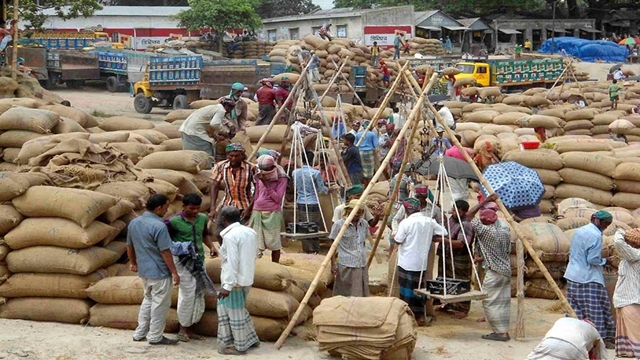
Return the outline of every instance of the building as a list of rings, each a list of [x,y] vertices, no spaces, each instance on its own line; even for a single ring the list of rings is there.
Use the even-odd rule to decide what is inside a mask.
[[[266,40],[272,41],[283,40],[295,40],[300,39],[309,34],[316,34],[322,25],[331,24],[331,34],[338,38],[347,38],[361,44],[370,45],[375,41],[380,45],[386,47],[393,45],[394,34],[396,30],[407,32],[407,37],[413,36],[414,13],[414,6],[400,6],[381,9],[368,9],[356,10],[349,8],[340,8],[316,11],[309,14],[263,19],[263,29],[260,35]]]
[[[492,21],[491,24],[494,30],[493,46],[496,52],[512,49],[517,44],[523,44],[526,39],[532,40],[534,50],[538,49],[542,43],[548,39],[553,37],[555,32],[555,37],[568,36],[579,38],[594,40],[597,38],[600,31],[596,29],[595,19],[556,19],[555,21],[550,19],[504,19],[500,18]]]
[[[466,53],[474,53],[475,56],[476,49],[482,48],[487,49],[491,47],[493,35],[494,31],[487,23],[480,18],[463,18],[456,21],[468,29],[466,30],[464,36],[464,40],[462,50]]]
[[[452,48],[453,52],[462,52],[465,35],[468,28],[460,23],[452,17],[439,10],[430,10],[428,11],[416,12],[415,26],[416,30],[416,36],[427,38],[450,39],[452,44]]]
[[[186,29],[178,27],[178,21],[173,17],[181,11],[190,9],[188,7],[114,6],[105,6],[100,10],[96,11],[91,17],[81,17],[65,20],[57,16],[54,9],[47,9],[42,12],[48,17],[43,26],[46,29],[61,31],[76,31],[87,28],[102,27],[104,31],[117,37],[114,41],[120,41],[120,37],[131,36],[131,47],[135,49],[145,49],[148,45],[162,43],[172,35],[191,36]]]

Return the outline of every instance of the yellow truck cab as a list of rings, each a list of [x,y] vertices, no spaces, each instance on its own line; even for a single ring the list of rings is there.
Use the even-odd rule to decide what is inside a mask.
[[[469,61],[457,62],[456,67],[462,72],[456,76],[456,79],[469,78],[474,78],[478,86],[486,87],[489,86],[495,86],[524,89],[532,87],[547,87],[553,84],[563,72],[564,65],[563,59],[538,59],[479,61]]]
[[[480,62],[460,62],[456,64],[456,68],[462,72],[460,74],[456,75],[456,79],[471,78],[475,79],[478,86],[486,87],[491,86],[491,68],[488,63]]]

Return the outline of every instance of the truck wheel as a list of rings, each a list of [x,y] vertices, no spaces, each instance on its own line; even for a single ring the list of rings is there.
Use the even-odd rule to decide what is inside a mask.
[[[79,89],[84,85],[84,81],[82,80],[69,80],[65,81],[67,88],[72,89]]]
[[[173,108],[174,110],[187,109],[189,108],[189,104],[188,97],[185,95],[177,95],[174,100],[173,103]]]
[[[140,113],[146,114],[150,113],[153,107],[152,99],[148,97],[143,93],[138,93],[134,99],[134,107],[137,112]]]
[[[119,84],[117,78],[113,76],[111,76],[106,79],[106,88],[108,92],[114,93],[118,92],[119,88]]]
[[[45,89],[49,90],[53,87],[53,83],[51,79],[49,78],[48,78],[44,80],[39,80],[40,85]]]

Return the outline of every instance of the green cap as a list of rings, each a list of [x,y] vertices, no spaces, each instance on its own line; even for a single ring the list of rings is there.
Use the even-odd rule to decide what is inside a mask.
[[[349,196],[361,194],[365,191],[364,190],[363,186],[358,184],[359,185],[354,185],[350,187],[350,188],[346,190],[346,195]]]
[[[232,85],[231,89],[236,91],[243,90],[245,86],[241,83],[237,82],[233,84]]]

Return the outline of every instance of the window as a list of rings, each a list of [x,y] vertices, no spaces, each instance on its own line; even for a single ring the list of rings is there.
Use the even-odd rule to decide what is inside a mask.
[[[267,34],[268,41],[276,41],[276,30],[269,30],[268,29]]]
[[[339,38],[347,38],[347,25],[338,25],[337,28],[336,36]]]
[[[317,36],[319,31],[321,27],[319,26],[314,27],[310,28],[312,29],[312,34]]]
[[[292,28],[294,29],[289,29],[289,39],[294,40],[296,40],[300,38],[299,33],[299,28]]]
[[[477,68],[477,73],[482,74],[486,74],[488,69],[484,66],[481,66]]]
[[[460,73],[469,74],[473,74],[475,69],[474,65],[464,64],[460,64],[456,67],[462,72]]]

